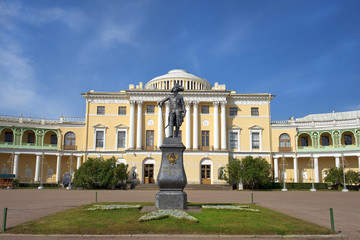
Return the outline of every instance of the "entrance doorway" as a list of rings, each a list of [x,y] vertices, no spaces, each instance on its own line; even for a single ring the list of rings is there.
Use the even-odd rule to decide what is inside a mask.
[[[153,184],[154,182],[154,164],[144,164],[144,183],[147,184]]]
[[[211,165],[201,165],[201,184],[211,184]]]

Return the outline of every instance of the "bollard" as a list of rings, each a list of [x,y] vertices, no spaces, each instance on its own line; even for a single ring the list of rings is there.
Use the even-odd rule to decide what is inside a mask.
[[[333,212],[333,208],[328,209],[330,210],[330,215],[331,227],[332,231],[336,232],[335,231],[334,220]]]
[[[252,204],[254,204],[253,197],[253,192],[251,195],[251,200]]]
[[[3,217],[3,218],[2,232],[5,232],[6,228],[6,224],[7,214],[7,208],[4,208]]]
[[[97,202],[97,193],[96,191],[95,198],[95,202]]]

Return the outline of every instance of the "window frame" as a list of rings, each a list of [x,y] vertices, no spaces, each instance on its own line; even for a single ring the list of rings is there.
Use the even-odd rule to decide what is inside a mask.
[[[122,148],[126,149],[127,147],[127,131],[123,129],[118,129],[117,132],[117,148]],[[124,134],[124,135],[123,139],[120,139],[120,133],[123,134]],[[123,145],[120,145],[120,141],[123,141]]]
[[[68,132],[64,135],[64,150],[75,150],[76,148],[76,136],[74,132],[70,131]],[[73,134],[73,137],[69,137],[70,134]],[[70,143],[68,144],[67,145],[67,140]],[[74,144],[71,143],[73,142]]]
[[[105,115],[105,106],[97,106],[97,115]]]
[[[149,114],[154,114],[155,112],[155,105],[153,104],[148,104],[146,107],[146,113]]]
[[[209,151],[210,145],[210,131],[208,130],[202,130],[201,133],[201,148],[204,150]]]
[[[4,142],[7,143],[13,143],[14,139],[14,135],[12,131],[5,131]],[[11,139],[11,141],[7,141],[9,140],[9,135]]]
[[[126,109],[127,111],[126,106],[119,106],[118,109],[118,115],[122,115],[120,116],[125,115],[126,115]]]
[[[95,133],[95,149],[98,148],[105,148],[105,130],[96,130]],[[102,138],[98,138],[98,133],[102,133]],[[100,142],[101,144],[103,146],[100,146]]]
[[[239,115],[237,114],[238,112],[238,108],[236,107],[229,107],[229,116],[233,116],[232,117]],[[235,115],[234,113],[235,110]]]
[[[259,107],[251,107],[251,116],[259,116],[260,115],[259,112]]]
[[[210,110],[210,105],[201,105],[201,114],[209,114],[210,112],[210,111],[209,108]]]

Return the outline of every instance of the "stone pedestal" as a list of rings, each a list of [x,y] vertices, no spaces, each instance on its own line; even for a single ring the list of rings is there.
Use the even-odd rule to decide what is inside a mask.
[[[159,147],[162,151],[162,157],[160,169],[157,178],[157,183],[159,187],[160,191],[156,194],[155,201],[155,205],[156,209],[187,209],[187,195],[183,190],[187,183],[187,180],[184,168],[183,161],[183,153],[186,147],[182,144],[180,136],[177,138],[164,138],[163,145]]]

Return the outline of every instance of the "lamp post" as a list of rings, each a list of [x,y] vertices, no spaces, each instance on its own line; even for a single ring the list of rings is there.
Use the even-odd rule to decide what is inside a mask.
[[[285,178],[286,172],[287,162],[284,156],[282,158],[282,165],[281,163],[282,167],[283,172],[282,170],[283,175],[282,173],[283,183],[283,187],[282,191],[288,191],[286,188],[286,183]]]
[[[70,158],[69,170],[70,176],[70,180],[69,185],[65,188],[69,190],[72,189],[71,183],[72,179],[72,164],[73,156],[71,153]]]
[[[44,154],[43,152],[41,159],[41,166],[40,181],[40,187],[39,185],[38,189],[42,189],[44,188],[43,185],[43,172],[44,158]]]
[[[343,187],[342,192],[346,192],[350,191],[346,188],[346,180],[345,169],[345,165],[348,165],[346,164],[345,163],[345,158],[343,154],[342,153],[342,158],[343,172],[344,185],[344,189]]]
[[[310,191],[315,192],[316,190],[314,186],[314,177],[315,179],[314,172],[314,160],[313,155],[311,155],[309,164],[307,164],[311,167],[312,171],[312,189],[311,187]]]

